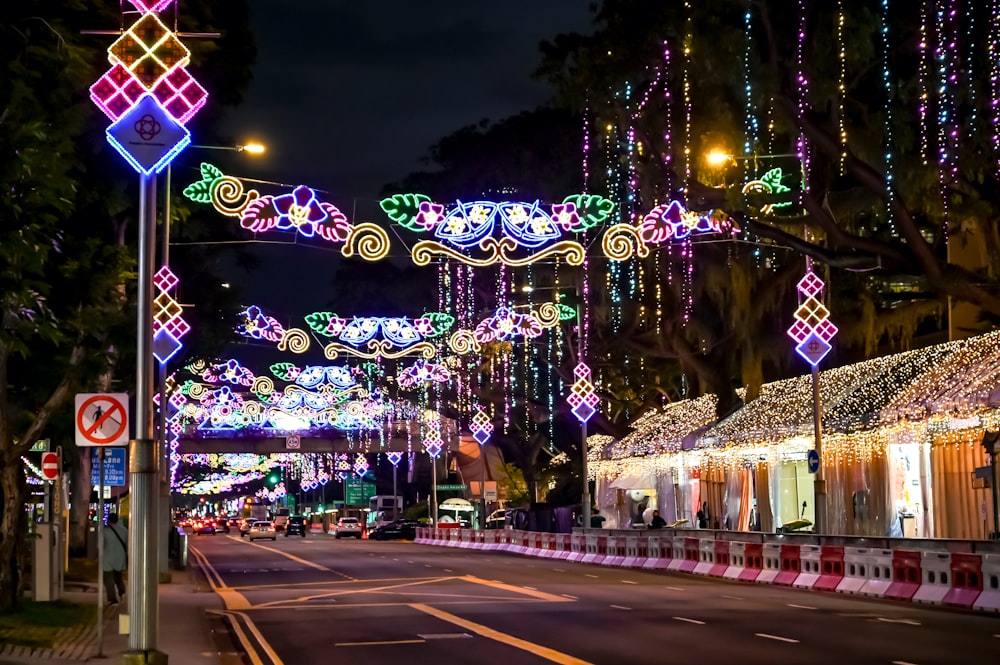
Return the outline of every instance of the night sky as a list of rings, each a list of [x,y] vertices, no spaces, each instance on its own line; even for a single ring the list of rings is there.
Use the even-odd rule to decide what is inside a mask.
[[[235,138],[258,137],[270,147],[266,161],[252,167],[258,177],[326,189],[345,207],[355,198],[374,199],[386,184],[422,167],[420,160],[439,138],[485,118],[497,120],[537,106],[549,98],[551,89],[530,77],[540,58],[537,44],[562,32],[590,32],[590,0],[508,0],[502,3],[479,0],[366,0],[362,2],[319,0],[292,3],[285,0],[251,0],[252,26],[259,48],[254,80],[243,105],[230,117],[226,128]]]

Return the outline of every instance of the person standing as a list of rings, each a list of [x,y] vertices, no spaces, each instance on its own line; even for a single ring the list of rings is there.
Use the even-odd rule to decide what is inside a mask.
[[[106,596],[109,605],[117,604],[120,598],[124,599],[126,591],[124,575],[127,565],[127,552],[128,532],[126,528],[120,524],[117,513],[110,513],[103,534],[103,564],[102,569]]]
[[[654,510],[652,516],[650,523],[648,528],[653,529],[657,529],[665,527],[667,523],[660,515],[659,510]]]

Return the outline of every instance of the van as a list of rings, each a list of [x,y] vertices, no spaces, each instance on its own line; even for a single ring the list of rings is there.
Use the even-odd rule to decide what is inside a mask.
[[[290,508],[276,508],[274,515],[274,526],[277,531],[283,531],[290,517]]]

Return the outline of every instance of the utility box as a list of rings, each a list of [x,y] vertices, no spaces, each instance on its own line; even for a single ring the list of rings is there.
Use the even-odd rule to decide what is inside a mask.
[[[56,525],[49,523],[39,523],[35,525],[32,567],[32,597],[35,602],[51,602],[59,599],[61,594],[60,583],[60,577],[62,548],[60,546],[59,530]]]

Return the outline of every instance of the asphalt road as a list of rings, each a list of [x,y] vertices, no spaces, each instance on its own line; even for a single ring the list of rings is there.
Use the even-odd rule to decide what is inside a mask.
[[[544,663],[630,665],[677,663],[715,665],[854,665],[994,665],[1000,658],[1000,617],[779,587],[714,580],[696,576],[617,569],[483,551],[429,547],[410,543],[339,540],[323,535],[250,542],[221,534],[190,539],[192,552],[214,590],[224,598],[233,634],[247,647],[250,662],[295,665],[386,665],[430,663],[500,665]]]

